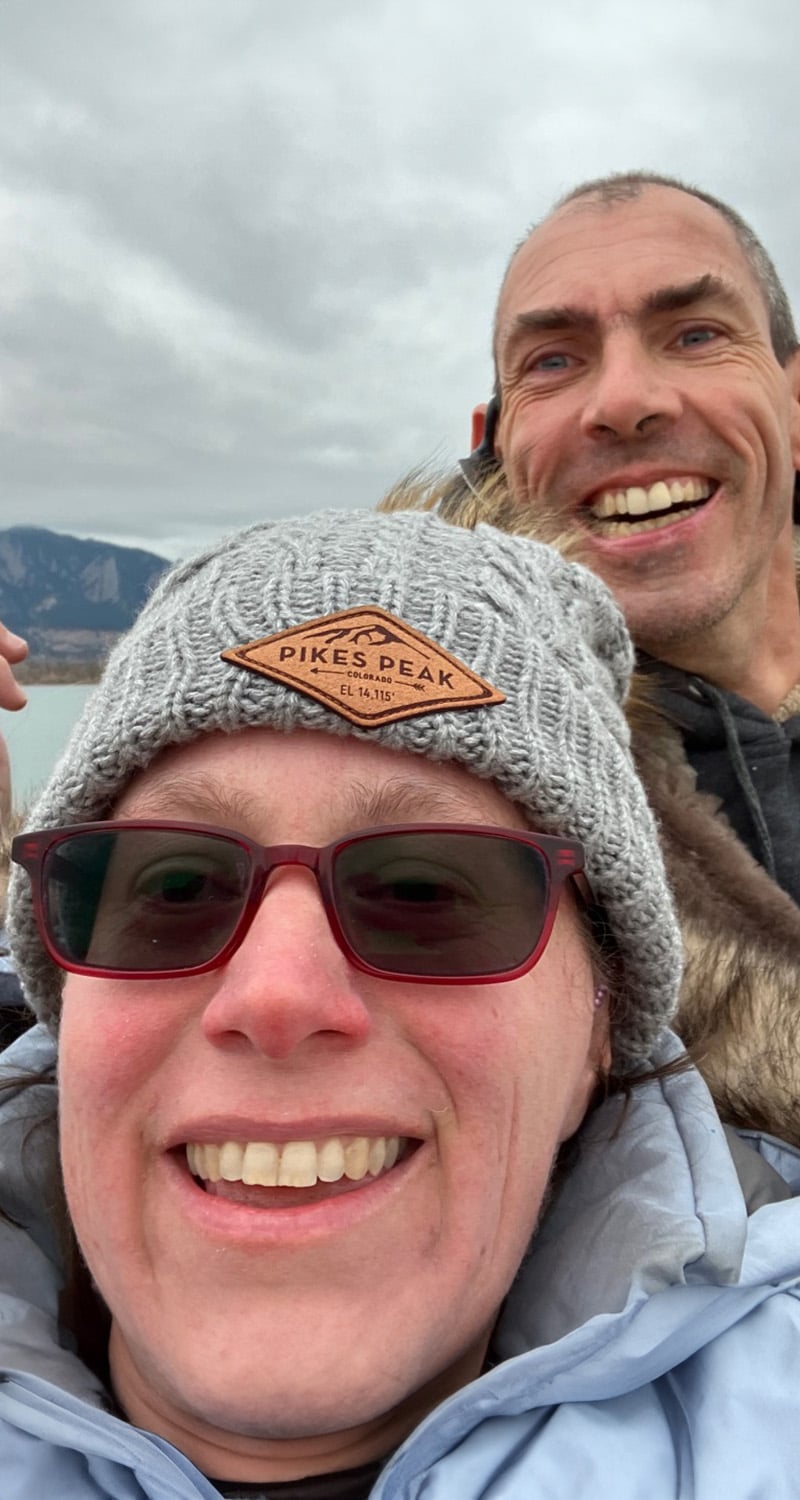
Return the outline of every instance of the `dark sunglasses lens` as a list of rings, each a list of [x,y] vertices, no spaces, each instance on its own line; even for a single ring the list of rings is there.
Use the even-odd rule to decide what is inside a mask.
[[[544,856],[535,848],[514,839],[482,834],[414,831],[366,837],[344,847],[336,857],[333,880],[336,909],[346,939],[355,953],[369,965],[393,974],[437,978],[480,977],[507,972],[525,963],[541,938],[548,902],[548,874]]]
[[[45,914],[54,949],[70,963],[101,969],[140,972],[181,970],[203,964],[220,952],[232,935],[244,908],[250,879],[250,855],[237,844],[214,835],[175,830],[130,829],[81,833],[64,839],[51,849],[45,864]]]

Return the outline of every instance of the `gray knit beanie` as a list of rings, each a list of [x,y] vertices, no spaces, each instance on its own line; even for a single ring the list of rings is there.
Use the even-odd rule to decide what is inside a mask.
[[[631,761],[622,706],[633,661],[622,616],[602,582],[541,544],[480,525],[473,532],[454,528],[428,513],[327,512],[307,517],[260,524],[225,539],[166,574],[130,631],[119,643],[29,821],[32,828],[65,825],[108,817],[130,778],[165,749],[209,733],[262,725],[284,731],[311,729],[358,737],[441,761],[454,762],[494,784],[524,811],[533,829],[579,838],[585,846],[587,874],[621,949],[626,981],[613,1013],[613,1061],[618,1072],[640,1068],[674,1009],[680,974],[680,943],[652,817]],[[307,630],[265,653],[280,667],[265,669],[259,640],[358,606],[373,606],[399,618],[388,625],[367,609],[359,640],[376,640],[384,629],[403,645],[335,655],[350,663],[344,692],[354,701],[355,721],[327,690],[336,673],[311,673]],[[15,957],[29,1001],[50,1030],[57,1031],[63,975],[46,957],[34,923],[28,877],[15,868],[10,891],[9,923]],[[404,717],[381,711],[380,665],[408,661]],[[336,626],[314,628],[318,665],[334,661]],[[303,656],[300,678],[291,674]]]

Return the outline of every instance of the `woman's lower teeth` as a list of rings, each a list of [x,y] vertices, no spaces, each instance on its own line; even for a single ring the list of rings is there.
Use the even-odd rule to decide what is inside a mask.
[[[603,536],[620,536],[641,533],[666,527],[697,509],[697,506],[683,507],[680,511],[675,510],[655,517],[647,517],[634,521],[626,521],[620,520],[599,522],[597,528]]]

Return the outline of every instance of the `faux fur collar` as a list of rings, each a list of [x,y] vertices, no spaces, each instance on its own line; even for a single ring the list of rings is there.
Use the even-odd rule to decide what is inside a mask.
[[[737,1126],[763,1130],[800,1146],[800,909],[758,865],[718,811],[717,799],[697,791],[695,773],[686,760],[679,732],[653,710],[645,709],[634,691],[630,713],[635,760],[660,826],[663,851],[683,933],[686,966],[676,1027],[709,1086],[723,1120]]]

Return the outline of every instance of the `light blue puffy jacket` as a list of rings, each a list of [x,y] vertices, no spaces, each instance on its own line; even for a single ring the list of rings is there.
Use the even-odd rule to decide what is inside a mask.
[[[799,1500],[800,1487],[800,1197],[800,1154],[766,1138],[735,1139],[733,1155],[701,1079],[692,1071],[637,1090],[620,1125],[621,1100],[610,1099],[583,1128],[578,1161],[554,1199],[499,1319],[493,1346],[497,1366],[432,1412],[387,1464],[373,1491],[374,1500],[703,1500]],[[23,1229],[0,1223],[0,1500],[214,1500],[218,1492],[176,1448],[109,1415],[95,1377],[60,1343],[57,1324],[58,1254],[46,1216],[46,1142],[35,1145],[34,1183],[21,1177],[20,1142],[31,1098],[7,1096],[0,1110],[0,1207],[25,1223]],[[51,1043],[39,1030],[20,1039],[3,1057],[5,1068],[39,1067],[51,1057]]]

